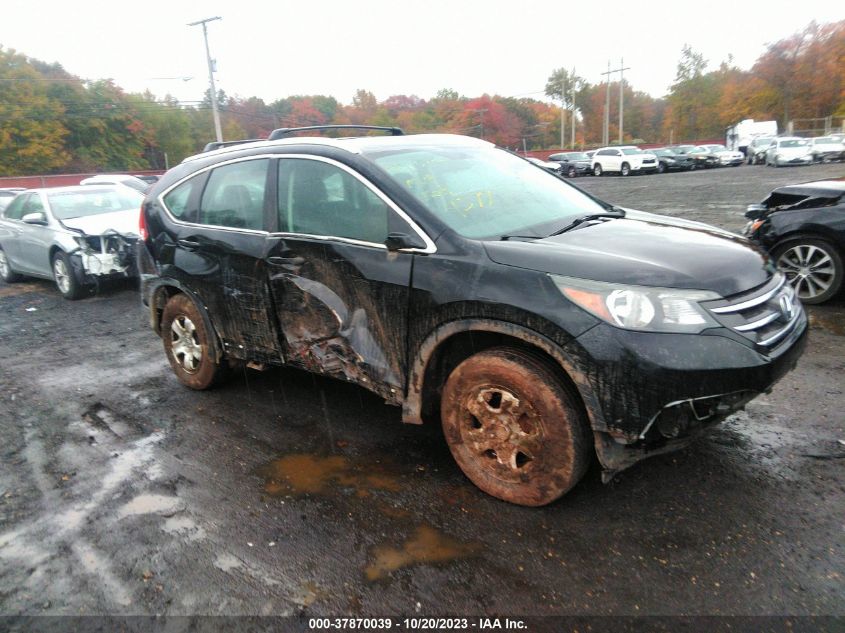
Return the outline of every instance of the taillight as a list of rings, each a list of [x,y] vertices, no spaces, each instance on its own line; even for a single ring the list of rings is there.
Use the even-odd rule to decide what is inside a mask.
[[[141,241],[145,241],[148,239],[148,235],[147,231],[143,203],[140,210],[139,219],[139,233]]]

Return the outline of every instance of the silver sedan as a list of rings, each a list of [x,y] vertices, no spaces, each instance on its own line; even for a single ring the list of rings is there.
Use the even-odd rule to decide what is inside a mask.
[[[122,185],[86,186],[35,189],[24,191],[12,200],[0,216],[0,275],[7,282],[14,282],[24,275],[54,280],[58,289],[65,298],[76,299],[88,294],[102,278],[136,276],[134,255],[138,234],[138,219],[143,195]]]

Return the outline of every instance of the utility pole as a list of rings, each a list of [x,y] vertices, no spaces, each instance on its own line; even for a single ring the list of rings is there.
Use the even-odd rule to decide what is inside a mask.
[[[572,149],[575,149],[575,129],[576,123],[575,118],[575,86],[574,82],[575,72],[574,66],[570,78],[570,92],[571,98],[570,102],[571,106],[571,135],[570,142]]]
[[[622,58],[620,58],[620,66],[619,70],[620,74],[619,113],[619,144],[621,145],[623,142],[624,98],[623,96],[624,92],[624,71],[631,68],[624,68],[624,62]]]
[[[485,108],[480,108],[476,110],[480,115],[480,136],[481,140],[484,140],[484,113],[489,110]]]
[[[601,74],[607,76],[606,82],[606,99],[603,123],[603,131],[602,144],[606,146],[609,144],[609,117],[610,95],[610,75],[612,71],[610,69],[610,60],[608,60],[608,68],[607,72]]]
[[[617,72],[621,72],[627,69],[620,66],[620,68],[611,70],[610,65],[612,64],[608,60],[608,71],[600,74],[607,76],[606,98],[603,137],[603,145],[609,145],[609,118],[610,114],[609,110],[610,106],[610,74]],[[620,144],[622,139],[622,132],[621,128],[622,122],[622,116],[621,112],[622,102],[622,96],[621,92],[622,88],[620,80]]]
[[[564,150],[566,149],[565,137],[566,119],[566,112],[565,101],[563,101],[561,108],[561,149]]]
[[[213,76],[215,63],[212,59],[210,55],[207,33],[207,22],[222,19],[218,16],[213,17],[187,24],[190,26],[202,25],[204,39],[208,66],[210,87],[210,94],[217,142],[222,142],[223,138],[217,99],[217,93]]]

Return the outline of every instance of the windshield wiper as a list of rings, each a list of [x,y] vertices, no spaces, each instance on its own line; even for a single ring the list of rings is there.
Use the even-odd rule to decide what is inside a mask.
[[[618,207],[610,207],[608,212],[591,214],[580,217],[576,219],[569,224],[560,229],[555,231],[546,237],[550,237],[562,234],[586,222],[598,219],[607,218],[625,218],[625,211]]]
[[[511,239],[532,239],[530,240],[542,239],[542,236],[538,235],[517,235],[504,235],[500,237],[500,241],[507,241]]]

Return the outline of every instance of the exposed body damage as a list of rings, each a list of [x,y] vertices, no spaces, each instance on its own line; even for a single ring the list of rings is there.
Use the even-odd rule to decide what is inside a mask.
[[[79,247],[70,253],[71,257],[78,258],[80,267],[79,271],[85,278],[93,280],[103,277],[118,277],[135,276],[135,250],[137,242],[137,235],[124,235],[114,231],[99,235],[89,235],[80,231],[80,239],[76,240]]]
[[[518,504],[543,505],[563,495],[583,475],[590,453],[597,454],[606,478],[650,455],[678,448],[767,389],[794,366],[804,347],[807,321],[799,302],[769,261],[742,239],[704,225],[611,207],[483,142],[440,136],[416,139],[295,139],[228,148],[187,160],[156,183],[144,204],[141,220],[147,232],[138,250],[144,300],[177,378],[194,389],[209,388],[218,378],[217,366],[228,360],[260,367],[284,364],[359,384],[401,408],[404,423],[440,422],[452,455],[470,479],[489,494]],[[520,191],[529,185],[575,207],[548,222],[521,227],[525,203],[487,190],[449,192],[450,175],[464,170],[454,187],[473,179],[473,160],[497,165],[482,174],[520,173],[525,180],[502,191]],[[543,217],[549,206],[543,202],[530,211]]]

